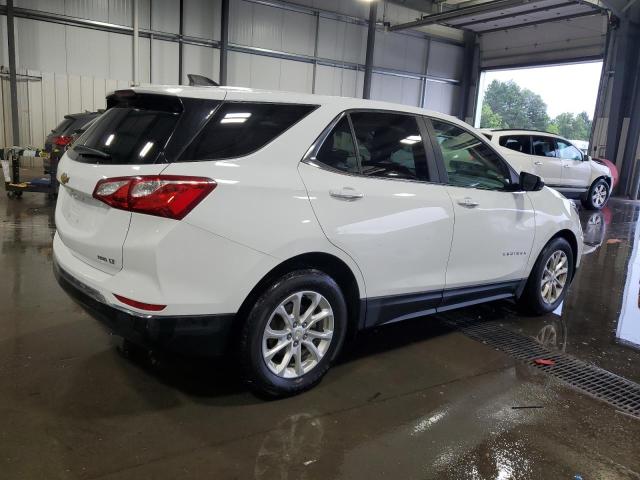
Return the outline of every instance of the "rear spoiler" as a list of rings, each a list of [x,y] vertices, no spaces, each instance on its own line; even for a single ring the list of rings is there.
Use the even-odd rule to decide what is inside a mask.
[[[138,93],[133,90],[128,89],[124,90],[117,90],[107,96],[107,110],[114,107],[128,107],[152,110],[161,111],[172,113],[181,113],[183,110],[183,104],[179,97],[172,95],[168,95],[160,93]]]

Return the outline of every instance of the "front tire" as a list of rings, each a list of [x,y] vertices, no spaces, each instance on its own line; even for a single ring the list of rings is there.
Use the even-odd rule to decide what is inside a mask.
[[[283,276],[268,287],[250,310],[243,327],[240,344],[240,353],[245,379],[251,389],[259,394],[271,397],[280,397],[296,394],[312,388],[320,381],[341,349],[345,336],[347,324],[347,309],[344,297],[339,287],[331,277],[317,270],[308,269],[295,271]]]
[[[610,192],[609,189],[609,184],[603,179],[597,179],[591,186],[587,194],[586,198],[582,199],[581,203],[586,209],[593,210],[600,210],[606,203],[609,197]]]
[[[542,250],[531,272],[523,293],[519,301],[520,305],[527,311],[536,315],[540,315],[554,311],[564,299],[568,288],[572,279],[574,260],[573,250],[565,238],[558,237],[550,241]]]

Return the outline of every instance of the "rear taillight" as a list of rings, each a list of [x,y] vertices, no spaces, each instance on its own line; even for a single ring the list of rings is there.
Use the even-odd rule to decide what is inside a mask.
[[[166,305],[149,304],[135,300],[116,294],[114,294],[115,298],[126,305],[134,307],[142,310],[153,311],[161,311],[165,309]]]
[[[72,141],[73,139],[71,136],[61,135],[54,138],[53,143],[58,146],[65,146],[69,145]]]
[[[103,179],[98,182],[93,193],[93,197],[114,208],[179,220],[183,218],[218,185],[210,178],[199,177],[164,175],[151,176],[121,177]]]

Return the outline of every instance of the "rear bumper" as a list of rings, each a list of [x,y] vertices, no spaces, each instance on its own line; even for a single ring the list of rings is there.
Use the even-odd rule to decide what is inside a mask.
[[[59,284],[81,307],[102,324],[111,332],[145,348],[156,348],[202,356],[217,356],[225,353],[231,340],[235,315],[227,314],[188,316],[164,316],[140,315],[117,309],[100,301],[101,294],[91,287],[83,283],[61,268],[54,259],[54,274]]]

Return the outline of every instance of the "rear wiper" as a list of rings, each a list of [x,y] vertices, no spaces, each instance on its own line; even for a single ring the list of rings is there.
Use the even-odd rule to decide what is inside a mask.
[[[72,148],[80,154],[84,155],[97,157],[105,159],[110,159],[111,155],[101,150],[96,149],[85,145],[77,145]]]

